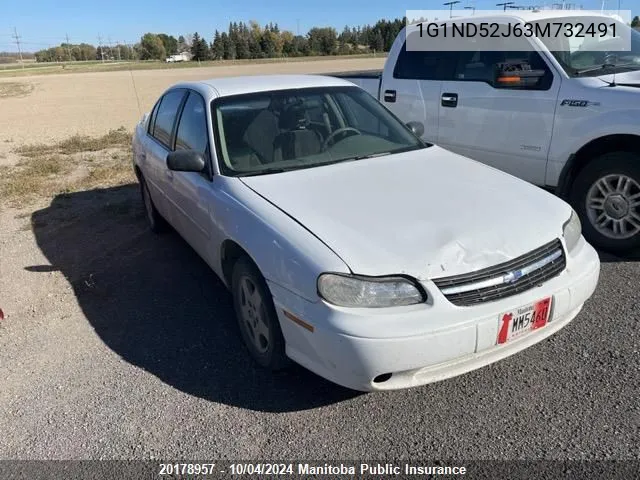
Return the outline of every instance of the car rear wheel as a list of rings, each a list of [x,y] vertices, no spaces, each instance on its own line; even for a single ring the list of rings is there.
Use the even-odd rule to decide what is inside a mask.
[[[630,253],[640,248],[640,155],[628,152],[612,152],[600,156],[584,167],[576,178],[571,191],[571,202],[580,217],[586,239],[595,246],[613,253]]]
[[[150,229],[155,233],[160,233],[166,231],[167,227],[167,223],[157,210],[154,204],[144,177],[140,177],[140,184],[141,192],[146,219]]]
[[[275,371],[280,370],[288,366],[290,362],[285,353],[285,344],[271,295],[264,279],[254,264],[246,257],[241,257],[234,266],[232,277],[232,292],[235,311],[242,338],[250,354],[259,365]]]

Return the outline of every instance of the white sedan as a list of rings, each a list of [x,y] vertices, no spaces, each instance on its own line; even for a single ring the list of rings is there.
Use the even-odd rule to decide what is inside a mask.
[[[156,232],[169,224],[194,248],[231,291],[241,335],[250,354],[262,367],[282,369],[292,360],[330,381],[360,391],[397,389],[421,385],[459,375],[515,354],[557,332],[576,316],[597,285],[600,268],[598,253],[582,238],[580,222],[568,204],[541,189],[499,171],[420,140],[424,127],[418,123],[405,125],[375,99],[354,84],[333,77],[276,75],[229,78],[178,84],[168,89],[137,125],[133,141],[133,158],[149,225]]]

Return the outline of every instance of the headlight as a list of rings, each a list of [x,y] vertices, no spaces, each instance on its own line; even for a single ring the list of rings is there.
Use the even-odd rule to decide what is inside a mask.
[[[563,234],[568,251],[570,251],[575,247],[579,240],[581,236],[581,223],[578,216],[575,211],[572,210],[571,216],[563,226]]]
[[[402,277],[387,277],[377,278],[338,274],[328,274],[321,274],[318,280],[318,289],[320,296],[328,302],[343,307],[377,308],[410,305],[422,303],[426,300],[426,295],[412,282]]]

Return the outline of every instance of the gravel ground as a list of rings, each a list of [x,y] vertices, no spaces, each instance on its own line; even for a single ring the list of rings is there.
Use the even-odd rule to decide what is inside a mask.
[[[640,263],[603,256],[600,285],[582,312],[570,325],[544,342],[499,363],[453,379],[415,389],[363,395],[337,387],[300,368],[273,376],[256,369],[244,352],[233,319],[229,295],[208,268],[174,232],[157,237],[146,230],[135,185],[63,195],[29,215],[5,208],[2,214],[0,305],[6,316],[0,325],[0,459],[144,459],[171,458],[229,459],[300,458],[327,459],[441,458],[490,459],[638,459],[640,451],[638,386],[640,377],[638,353]]]

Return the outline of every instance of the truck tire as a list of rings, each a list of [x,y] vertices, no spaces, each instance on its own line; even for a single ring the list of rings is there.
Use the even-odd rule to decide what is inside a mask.
[[[582,223],[585,239],[594,246],[606,251],[617,254],[628,254],[640,249],[640,153],[620,151],[607,153],[595,158],[580,171],[573,183],[570,194],[570,202],[578,214]]]

